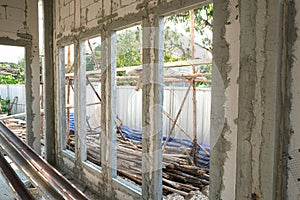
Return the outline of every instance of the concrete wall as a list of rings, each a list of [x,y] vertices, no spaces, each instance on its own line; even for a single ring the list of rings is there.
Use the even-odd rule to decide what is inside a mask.
[[[288,33],[289,42],[288,51],[289,49],[288,60],[289,68],[287,76],[289,81],[288,88],[288,96],[287,100],[289,104],[289,110],[288,115],[290,123],[287,124],[287,132],[290,136],[288,151],[289,155],[293,155],[292,159],[297,159],[295,155],[300,154],[298,150],[300,149],[300,125],[299,121],[300,113],[300,87],[299,89],[300,81],[300,70],[299,66],[300,54],[300,41],[299,37],[300,33],[300,1],[292,1],[288,6],[289,16],[289,20],[290,18]],[[287,199],[296,200],[300,200],[300,182],[296,179],[300,178],[295,175],[295,171],[299,175],[300,168],[299,163],[299,155],[298,157],[298,165],[296,169],[290,159],[287,165],[288,167],[288,177],[287,186],[288,190],[287,195]],[[292,174],[292,166],[293,170],[294,174]]]
[[[212,93],[211,140],[210,144],[211,148],[210,178],[210,199],[235,199],[236,180],[236,161],[237,139],[237,134],[238,102],[239,98],[238,85],[240,45],[239,36],[240,29],[238,1],[234,0],[229,1],[218,1],[214,2],[214,18],[213,43],[214,47],[213,54],[213,74]]]
[[[214,1],[214,64],[212,98],[212,133],[211,146],[212,150],[211,163],[211,170],[210,199],[299,199],[299,163],[299,149],[300,145],[299,128],[299,79],[300,71],[298,66],[299,54],[299,1],[280,1],[276,2],[260,1],[239,1]],[[225,124],[221,128],[217,128],[221,124]]]
[[[40,116],[39,93],[39,81],[40,77],[39,62],[38,33],[38,0],[2,0],[0,3],[0,44],[8,45],[21,46],[25,47],[26,67],[25,69],[26,73],[26,99],[27,105],[26,109],[27,115],[27,134],[28,144],[34,148],[39,154],[41,145],[40,138]]]

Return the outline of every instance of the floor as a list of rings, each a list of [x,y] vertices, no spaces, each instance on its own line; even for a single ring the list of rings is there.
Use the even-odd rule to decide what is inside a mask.
[[[13,193],[10,189],[2,175],[2,174],[1,172],[0,179],[0,199],[3,200],[11,200],[16,199]]]

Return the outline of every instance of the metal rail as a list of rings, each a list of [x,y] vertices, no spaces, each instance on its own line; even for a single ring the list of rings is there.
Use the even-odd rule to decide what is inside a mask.
[[[20,169],[28,178],[31,182],[41,193],[44,198],[49,199],[58,199],[83,200],[87,200],[88,198],[72,184],[56,170],[51,166],[43,159],[32,150],[28,145],[23,142],[10,130],[0,121],[0,145],[5,152]]]
[[[10,165],[1,152],[0,153],[0,166],[2,175],[5,179],[17,199],[28,200],[34,200],[34,198],[28,190],[22,181]]]

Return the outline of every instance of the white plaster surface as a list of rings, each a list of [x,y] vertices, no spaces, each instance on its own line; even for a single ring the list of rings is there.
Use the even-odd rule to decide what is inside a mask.
[[[231,149],[227,153],[228,157],[224,164],[224,185],[225,187],[221,194],[224,199],[235,199],[236,173],[236,160],[237,138],[237,125],[235,122],[238,116],[238,104],[235,102],[238,102],[238,90],[239,90],[237,81],[239,74],[239,56],[240,44],[239,37],[240,27],[239,20],[235,18],[239,13],[238,9],[234,6],[238,4],[238,0],[232,0],[229,5],[230,17],[229,15],[230,25],[226,25],[225,37],[229,44],[229,62],[228,64],[232,67],[227,77],[230,79],[229,85],[225,91],[225,97],[226,101],[225,108],[225,117],[227,120],[229,130],[225,135],[226,139],[231,142]]]
[[[290,118],[291,120],[291,127],[294,132],[291,136],[290,141],[289,148],[289,152],[291,152],[297,149],[300,149],[300,125],[299,121],[300,117],[300,78],[299,80],[300,74],[300,67],[299,69],[300,63],[300,30],[299,32],[300,26],[300,3],[299,1],[295,1],[295,6],[297,10],[295,18],[295,26],[297,29],[297,35],[298,37],[294,45],[294,63],[292,69],[292,84],[291,93],[292,91],[291,108]],[[297,186],[295,182],[295,179],[289,171],[288,178],[288,200],[299,200],[300,198],[300,188],[297,188]],[[300,170],[300,165],[299,168]]]

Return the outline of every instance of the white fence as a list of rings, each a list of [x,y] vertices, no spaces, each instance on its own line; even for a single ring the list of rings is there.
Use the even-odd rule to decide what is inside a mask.
[[[142,90],[138,91],[135,91],[135,87],[122,86],[117,88],[117,113],[120,119],[122,119],[123,123],[132,128],[138,129],[142,129]],[[209,145],[210,139],[210,121],[211,99],[211,92],[210,88],[198,88],[196,97],[197,99],[197,125],[198,141],[207,145]],[[163,109],[168,113],[174,118],[177,114],[187,89],[186,87],[165,87],[164,92],[164,102]],[[193,113],[192,94],[192,90],[191,90],[186,100],[181,113],[177,121],[180,126],[193,138]],[[172,122],[163,114],[163,134],[166,135],[171,128]],[[187,138],[178,128],[175,128],[175,132],[171,135],[177,138]]]
[[[117,115],[123,122],[123,124],[135,129],[142,129],[142,90],[136,92],[134,86],[118,86],[116,91],[117,103]],[[210,88],[205,88],[197,87],[197,125],[198,141],[209,146],[210,138],[210,121],[211,99],[211,92]],[[164,87],[164,110],[174,118],[175,118],[183,99],[187,89],[187,87]],[[15,96],[18,96],[17,107],[14,104],[13,113],[25,112],[25,89],[24,85],[0,85],[0,94],[3,99],[9,97],[11,102]],[[191,137],[193,134],[193,114],[192,95],[192,91],[190,91],[180,116],[178,119],[178,123]],[[93,103],[98,101],[96,96],[91,87],[87,87],[87,103]],[[163,114],[163,120],[164,126],[163,132],[166,136],[172,125],[172,122]],[[99,111],[99,105],[97,106],[87,106],[87,116],[94,116],[95,111]],[[172,136],[179,138],[187,138],[177,127]],[[100,85],[94,87],[99,93],[100,96]],[[71,98],[70,104],[73,104],[73,98]],[[70,96],[73,96],[72,92]]]
[[[12,103],[14,98],[17,97],[16,101],[13,105],[11,112],[11,114],[21,113],[25,112],[26,97],[25,96],[25,85],[0,85],[0,95],[2,99],[6,99],[9,98],[11,103]]]

